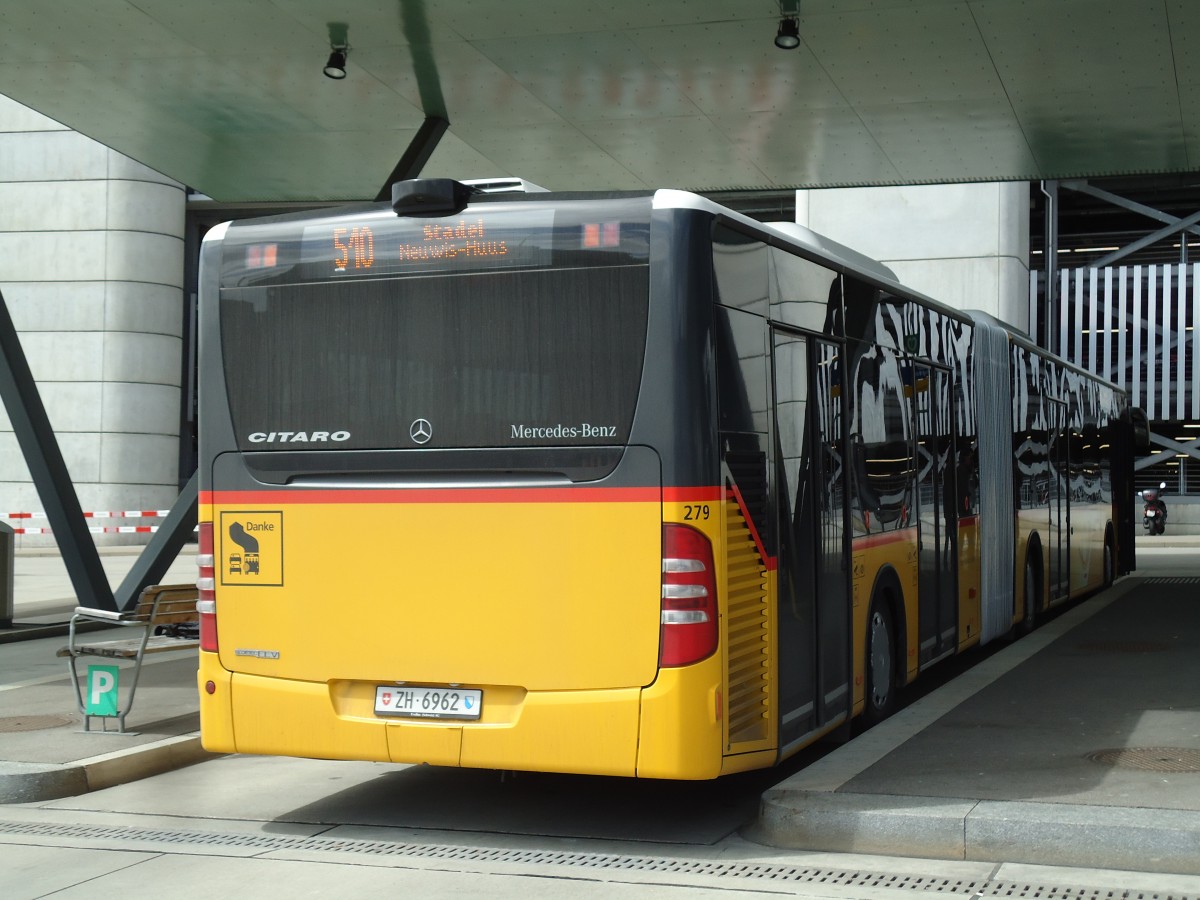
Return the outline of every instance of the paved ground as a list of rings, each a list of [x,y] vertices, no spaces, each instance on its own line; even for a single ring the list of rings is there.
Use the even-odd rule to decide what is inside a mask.
[[[970,871],[966,884],[992,884],[1001,861],[1009,884],[1058,884],[1042,869],[1013,867],[1013,863],[1103,868],[1106,873],[1082,884],[1169,887],[1172,897],[1200,898],[1200,555],[1200,538],[1139,539],[1140,571],[1100,596],[1079,604],[860,737],[768,791],[741,856],[778,861],[793,851],[827,862],[844,854],[886,854],[897,872],[896,855],[924,857],[925,871]],[[65,619],[72,605],[59,561],[38,556],[18,559],[18,624],[0,642],[0,797],[7,818],[38,820],[37,828],[54,830],[45,817],[61,806],[64,822],[72,819],[73,795],[130,782],[204,758],[196,736],[195,660],[191,654],[161,655],[148,664],[129,725],[136,735],[82,733],[63,663],[52,654],[63,638],[46,634],[29,640],[28,619],[38,618],[40,628]],[[379,771],[350,764],[228,758],[194,769],[177,794],[155,792],[153,808],[129,807],[152,816],[219,816],[217,809],[198,802],[218,796],[229,810],[256,795],[265,762],[282,787],[290,770],[319,805],[320,783],[362,781],[354,811],[378,792]],[[272,853],[297,852],[312,860],[331,848],[279,840]],[[105,552],[105,566],[116,583],[133,559],[129,553]],[[23,732],[4,725],[41,715],[64,721]],[[195,572],[190,554],[172,566],[171,579],[190,582]],[[884,896],[850,887],[819,896]],[[0,826],[0,846],[24,839]],[[77,839],[89,846],[109,846],[91,833]],[[135,849],[114,839],[108,851]],[[160,838],[137,837],[137,848]]]
[[[766,793],[754,837],[775,846],[997,861],[1012,860],[1060,865],[1094,865],[1200,875],[1200,577],[1128,578],[1106,593],[1073,608],[873,730]]]
[[[0,803],[75,793],[152,774],[204,757],[199,745],[194,651],[163,653],[147,657],[126,734],[102,733],[102,720],[93,720],[94,731],[85,733],[67,675],[66,661],[54,655],[66,642],[66,624],[76,604],[65,566],[56,551],[19,551],[14,562],[14,627],[0,630]],[[101,560],[112,587],[117,587],[137,557],[141,548],[109,548],[101,550]],[[192,584],[196,579],[195,548],[189,545],[172,564],[162,582]],[[122,677],[128,685],[128,664],[122,664]]]

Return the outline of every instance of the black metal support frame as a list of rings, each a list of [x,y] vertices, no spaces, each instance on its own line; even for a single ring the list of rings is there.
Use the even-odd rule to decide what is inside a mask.
[[[424,0],[404,0],[398,4],[401,29],[411,50],[413,71],[420,96],[421,106],[426,118],[375,198],[377,202],[390,201],[392,185],[400,181],[417,177],[424,167],[449,126],[447,109],[440,83],[439,69],[432,52],[433,42]]]
[[[88,529],[74,488],[19,340],[6,303],[0,295],[0,394],[57,542],[80,605],[113,611],[117,608],[97,551]]]
[[[382,201],[390,201],[392,185],[400,181],[415,177],[422,170],[449,126],[447,118],[436,116],[427,116],[418,131],[375,198],[377,202]]]
[[[195,526],[197,517],[197,487],[195,474],[184,489],[165,520],[115,593],[111,590],[54,433],[38,391],[6,303],[0,291],[0,395],[36,487],[80,606],[111,611],[132,609],[142,589],[161,578]]]
[[[1186,218],[1178,217],[1096,187],[1085,180],[1067,180],[1060,183],[1064,188],[1098,198],[1114,206],[1142,215],[1159,222],[1165,223],[1166,227],[1144,237],[1092,263],[1092,267],[1103,268],[1122,258],[1173,234],[1183,231],[1200,236],[1200,211]],[[1181,240],[1181,264],[1187,264],[1187,240]]]
[[[193,473],[165,518],[115,592],[116,603],[123,612],[134,609],[144,588],[148,586],[161,583],[164,575],[196,527],[198,508],[198,473]]]

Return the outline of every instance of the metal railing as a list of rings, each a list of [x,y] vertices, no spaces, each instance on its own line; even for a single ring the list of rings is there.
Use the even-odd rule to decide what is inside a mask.
[[[1139,489],[1167,482],[1171,494],[1200,496],[1200,352],[1200,342],[1194,339],[1194,329],[1200,321],[1200,263],[1087,267],[1059,270],[1057,277],[1058,306],[1047,318],[1043,272],[1031,271],[1029,302],[1030,335],[1034,341],[1129,392],[1131,403],[1147,411],[1157,453],[1139,462],[1134,485]]]

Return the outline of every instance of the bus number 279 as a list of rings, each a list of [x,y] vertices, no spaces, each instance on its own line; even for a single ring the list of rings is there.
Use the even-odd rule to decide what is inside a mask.
[[[684,505],[684,521],[707,521],[710,517],[710,508],[708,504],[702,505]]]

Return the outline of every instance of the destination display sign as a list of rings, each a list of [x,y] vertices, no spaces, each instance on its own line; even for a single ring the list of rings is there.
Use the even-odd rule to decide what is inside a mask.
[[[455,215],[437,218],[399,217],[391,211],[369,206],[334,214],[234,223],[223,244],[222,281],[225,286],[387,277],[412,274],[466,272],[561,265],[613,265],[647,257],[648,248],[648,209],[644,199],[638,209],[633,203],[605,202],[588,205],[504,204],[472,206]]]
[[[423,223],[419,220],[378,217],[359,219],[333,219],[306,226],[302,232],[302,263],[319,265],[327,276],[387,274],[418,269],[452,270],[456,268],[475,270],[493,267],[543,265],[548,263],[552,244],[553,212],[546,210],[532,222],[529,215],[508,216],[492,220],[476,212],[468,212],[456,217]]]

